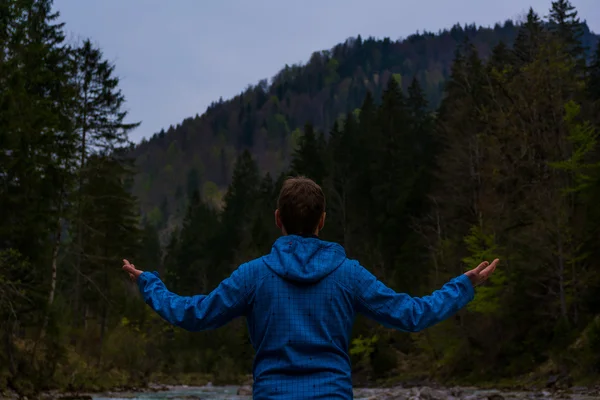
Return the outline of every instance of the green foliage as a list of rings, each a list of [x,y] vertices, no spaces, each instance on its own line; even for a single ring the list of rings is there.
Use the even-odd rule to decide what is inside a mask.
[[[596,317],[589,324],[584,333],[584,345],[582,350],[583,362],[583,367],[589,371],[593,371],[596,375],[600,375],[600,318]]]
[[[278,144],[280,143],[281,139],[286,137],[289,135],[290,129],[288,122],[285,115],[277,113],[270,116],[268,120],[267,126],[268,138]]]
[[[27,279],[30,266],[25,257],[16,250],[11,248],[0,251],[0,312],[6,318],[17,318],[16,311],[20,309],[16,304],[20,303],[24,304],[30,301],[27,299],[28,291]]]
[[[372,354],[379,339],[378,335],[373,335],[375,336],[364,338],[361,336],[352,340],[352,346],[350,350],[350,355],[359,355],[363,357],[367,357]]]
[[[479,226],[473,226],[470,230],[470,234],[465,237],[464,241],[469,255],[461,260],[467,265],[467,270],[471,269],[480,264],[483,260],[487,260],[491,261],[497,258],[504,259],[496,242],[496,237],[492,234],[485,234]],[[486,285],[477,288],[475,298],[468,306],[471,311],[487,315],[497,314],[500,310],[501,306],[501,293],[507,282],[507,274],[500,267],[491,277]]]
[[[366,337],[360,336],[353,339],[350,350],[350,355],[359,361],[354,366],[360,368],[365,368],[368,370],[372,370],[371,361],[371,357],[375,350],[379,340],[378,335],[374,335],[370,337]]]
[[[292,133],[290,142],[291,144],[291,148],[294,150],[299,146],[300,142],[301,139],[303,135],[302,131],[298,128],[296,128]]]
[[[340,77],[338,73],[338,69],[340,64],[338,60],[334,58],[332,58],[327,62],[326,71],[326,75],[324,80],[324,84],[328,86],[336,83],[339,81]]]
[[[210,204],[216,205],[219,204],[222,197],[222,193],[220,191],[218,187],[214,182],[210,181],[206,181],[202,187],[202,194],[204,199]]]
[[[306,176],[314,180],[321,185],[326,175],[324,156],[325,147],[324,138],[316,133],[311,124],[305,126],[304,132],[299,141],[299,145],[293,155],[290,169],[293,174]]]
[[[549,163],[550,166],[559,170],[565,171],[573,175],[573,186],[565,187],[563,190],[566,195],[588,189],[595,183],[595,175],[600,167],[600,161],[594,161],[590,162],[590,155],[596,148],[598,135],[597,128],[588,121],[580,121],[581,106],[571,100],[565,104],[565,114],[564,118],[568,131],[567,139],[573,147],[572,154],[568,159]]]
[[[155,227],[159,226],[162,222],[163,220],[163,216],[159,207],[154,207],[147,215],[147,220],[150,225]]]

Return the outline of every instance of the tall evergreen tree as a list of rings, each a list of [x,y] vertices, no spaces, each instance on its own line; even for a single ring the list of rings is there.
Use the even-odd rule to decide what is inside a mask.
[[[250,234],[245,243],[246,253],[248,258],[256,258],[269,252],[272,245],[278,234],[274,221],[274,212],[276,205],[278,193],[276,189],[275,183],[268,172],[260,182],[260,186],[257,195],[257,205],[254,211],[252,226]]]
[[[81,294],[85,300],[86,314],[95,316],[100,321],[99,340],[101,347],[111,316],[108,311],[115,308],[115,304],[124,304],[126,294],[118,290],[114,283],[122,280],[121,272],[113,267],[120,264],[123,256],[138,254],[141,235],[135,200],[125,187],[126,180],[133,174],[133,170],[117,158],[91,155],[88,159],[90,172],[81,193],[90,200],[82,215],[83,220],[86,221],[87,233],[83,243],[82,253],[86,255],[86,268],[82,272],[86,278],[83,284]],[[124,308],[119,305],[115,314],[111,318],[120,320]]]
[[[408,89],[408,105],[410,125],[410,141],[406,147],[413,149],[410,155],[410,165],[409,169],[415,177],[413,186],[407,202],[407,206],[411,211],[410,213],[418,218],[424,210],[426,204],[425,197],[431,188],[431,184],[432,176],[431,172],[434,167],[438,148],[433,135],[434,125],[435,121],[428,109],[428,104],[424,92],[419,84],[418,80],[414,79]]]
[[[589,100],[591,101],[592,113],[596,116],[595,121],[598,127],[600,124],[600,41],[598,41],[597,47],[595,51],[593,60],[588,70],[587,92]]]
[[[243,239],[248,237],[255,211],[256,201],[260,185],[260,177],[257,164],[247,149],[238,158],[234,167],[232,182],[229,186],[228,190],[224,197],[224,208],[222,214],[222,231],[223,239],[219,245],[219,251],[223,254],[219,258],[222,260],[229,260],[233,262],[239,261],[242,256],[239,247],[242,243]]]
[[[141,237],[138,260],[139,265],[143,265],[163,273],[162,263],[163,259],[160,241],[157,229],[150,224],[143,222],[141,230]]]
[[[51,1],[41,0],[2,4],[2,47],[0,101],[0,167],[0,207],[6,217],[0,223],[0,248],[22,255],[26,259],[16,262],[28,262],[34,267],[29,282],[38,294],[46,291],[46,304],[40,303],[41,296],[31,296],[31,300],[36,300],[35,309],[44,311],[43,322],[34,329],[40,334],[35,341],[30,362],[21,365],[25,370],[38,368],[36,357],[37,345],[44,336],[56,295],[59,255],[63,239],[63,225],[68,214],[68,196],[74,182],[73,171],[76,141],[71,120],[67,112],[73,105],[73,89],[69,82],[69,49],[64,43],[63,24],[57,23],[58,14],[51,11]],[[5,342],[11,342],[13,333],[10,323],[5,329]],[[17,380],[25,371],[17,366],[12,372],[12,377]],[[26,326],[36,320],[20,321]]]
[[[331,129],[326,150],[326,165],[329,172],[324,188],[327,200],[327,229],[323,232],[324,236],[329,240],[340,242],[342,245],[346,245],[346,238],[348,222],[348,200],[350,177],[350,173],[348,160],[350,154],[346,136],[340,128],[338,121],[336,121]]]
[[[322,135],[317,136],[311,124],[306,124],[304,130],[303,134],[300,139],[300,144],[293,154],[291,164],[291,171],[297,175],[303,175],[315,180],[318,184],[322,184],[326,175],[324,155],[325,145]]]
[[[531,8],[530,8],[526,18],[526,22],[519,28],[518,34],[512,47],[519,67],[530,62],[535,58],[541,45],[545,41],[544,28],[542,22],[538,14]]]
[[[187,176],[187,195],[190,197],[199,189],[200,185],[200,177],[197,168],[193,167],[188,171]]]
[[[83,263],[86,256],[83,251],[83,244],[86,235],[85,228],[87,224],[82,217],[86,207],[94,200],[83,196],[83,188],[91,172],[87,165],[88,158],[94,154],[112,155],[116,151],[125,148],[128,143],[127,135],[129,131],[137,127],[140,123],[125,123],[128,112],[124,110],[125,98],[119,88],[119,79],[114,76],[114,66],[104,59],[101,50],[92,46],[89,38],[73,51],[73,67],[75,71],[73,82],[78,91],[77,101],[74,116],[79,142],[79,163],[78,167],[79,181],[79,192],[77,196],[77,217],[75,221],[77,244],[74,266],[77,278],[76,288],[78,292],[82,273]],[[76,298],[76,313],[82,311]]]
[[[552,2],[549,17],[549,22],[550,28],[555,34],[564,44],[568,53],[577,61],[578,67],[582,69],[582,73],[586,63],[585,56],[586,49],[583,48],[582,41],[584,30],[583,25],[578,17],[578,12],[569,0],[557,0]]]
[[[216,283],[212,269],[211,247],[214,243],[216,233],[215,230],[205,228],[218,226],[218,218],[215,210],[202,201],[199,191],[195,190],[190,199],[190,203],[179,235],[178,245],[180,250],[170,254],[174,259],[167,272],[169,281],[175,291],[188,295],[192,295],[201,292],[208,292]]]

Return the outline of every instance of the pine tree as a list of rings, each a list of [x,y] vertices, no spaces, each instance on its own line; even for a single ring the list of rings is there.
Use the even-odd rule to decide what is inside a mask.
[[[216,228],[219,224],[217,212],[202,201],[199,191],[195,190],[190,199],[189,205],[179,234],[178,245],[181,250],[170,254],[174,261],[169,266],[167,273],[169,283],[177,293],[192,295],[201,292],[207,292],[216,283],[213,278],[211,251],[216,235]]]
[[[160,220],[158,226],[160,228],[164,228],[168,225],[169,217],[169,201],[168,199],[165,195],[160,203],[159,209],[160,213]]]
[[[349,157],[347,150],[347,143],[345,139],[344,133],[340,128],[338,121],[335,121],[330,133],[325,153],[326,155],[326,167],[329,172],[327,179],[323,186],[327,200],[327,228],[323,233],[327,240],[339,242],[344,246],[347,223],[347,197],[349,178],[349,172],[346,161]]]
[[[418,216],[419,206],[423,201],[425,186],[419,189],[419,185],[425,185],[423,169],[431,165],[432,153],[426,151],[431,133],[427,131],[429,123],[426,110],[427,105],[416,79],[409,86],[409,97],[405,96],[394,80],[391,80],[385,92],[379,112],[379,125],[381,132],[383,146],[373,155],[376,160],[373,181],[374,214],[377,225],[373,229],[373,234],[378,240],[383,265],[388,276],[396,276],[396,281],[402,283],[405,290],[409,284],[416,282],[414,270],[407,267],[399,271],[398,267],[400,260],[407,257],[408,253],[417,251],[412,244],[412,250],[403,248],[411,236],[412,232],[409,215]],[[418,265],[413,262],[412,264],[416,269]]]
[[[538,14],[531,8],[530,8],[526,18],[526,22],[519,28],[518,34],[513,45],[514,54],[519,66],[521,66],[530,62],[534,59],[538,53],[539,49],[545,38],[543,25]]]
[[[504,42],[499,42],[492,50],[492,54],[487,65],[489,72],[493,69],[499,72],[504,72],[507,67],[515,64],[514,54],[511,50]]]
[[[600,125],[600,117],[597,116],[600,115],[600,41],[598,41],[597,47],[594,56],[593,61],[589,67],[588,71],[587,92],[589,98],[592,104],[592,108],[593,112],[596,116],[595,121],[599,127]]]
[[[85,300],[85,308],[99,319],[100,345],[101,345],[111,317],[109,310],[114,307],[111,303],[124,304],[125,294],[115,290],[117,282],[123,278],[120,270],[114,268],[124,258],[138,254],[141,235],[136,200],[126,189],[125,183],[133,174],[133,169],[115,156],[110,157],[93,155],[88,158],[90,172],[81,193],[89,200],[82,216],[87,228],[85,238],[81,241],[86,267],[81,273],[85,274],[86,279],[82,286],[82,295]],[[120,314],[117,310],[113,318],[121,319]]]
[[[188,197],[191,197],[194,193],[194,192],[198,190],[200,186],[200,177],[197,168],[193,167],[188,171],[187,178],[187,193]]]
[[[373,184],[372,195],[377,205],[374,208],[385,214],[381,214],[376,223],[381,224],[388,220],[384,215],[389,215],[392,206],[389,202],[397,202],[403,196],[402,189],[395,180],[396,175],[401,177],[406,159],[404,156],[411,151],[402,147],[405,143],[405,137],[408,133],[408,111],[406,105],[406,100],[396,80],[391,77],[382,98],[382,103],[378,113],[378,129],[372,140],[376,146],[371,156],[374,163],[372,169],[372,180]]]
[[[140,247],[139,248],[139,254],[136,261],[140,266],[144,266],[144,268],[150,270],[150,269],[159,271],[162,275],[163,270],[162,265],[163,257],[158,231],[154,226],[143,221],[142,223]]]
[[[3,181],[0,203],[8,218],[3,220],[0,226],[1,237],[11,246],[22,249],[27,254],[44,254],[43,250],[35,247],[43,242],[30,241],[31,236],[41,232],[54,231],[55,221],[63,215],[59,210],[65,199],[65,194],[70,183],[75,139],[72,133],[71,124],[64,111],[69,105],[70,88],[68,84],[68,49],[63,43],[62,24],[54,24],[57,14],[50,13],[50,1],[36,1],[29,5],[23,2],[6,7],[6,11],[15,13],[6,17],[10,19],[8,36],[2,45],[6,49],[1,67],[3,75],[0,99],[2,106],[0,153],[0,176]]]
[[[246,244],[246,253],[248,258],[255,258],[267,253],[272,245],[277,236],[278,232],[274,222],[274,211],[276,207],[277,198],[278,194],[275,189],[275,183],[268,172],[261,181],[259,190],[257,196],[256,208],[254,213],[250,237]]]
[[[428,109],[428,104],[423,91],[417,79],[414,79],[408,89],[408,106],[410,125],[410,143],[405,144],[413,149],[410,155],[410,169],[413,173],[415,177],[414,184],[411,193],[407,202],[407,206],[411,210],[410,214],[418,218],[423,210],[426,203],[425,196],[429,192],[432,178],[431,173],[433,169],[437,153],[439,149],[434,137],[434,120]]]
[[[378,150],[381,144],[378,140],[379,122],[378,108],[375,103],[373,95],[368,91],[361,106],[355,118],[347,118],[346,123],[347,129],[344,129],[344,136],[347,143],[348,152],[346,155],[346,160],[348,171],[353,178],[352,190],[356,199],[355,203],[358,211],[360,209],[368,210],[371,206],[371,195],[359,195],[360,192],[369,193],[373,184],[371,171],[373,160],[377,160]]]
[[[57,23],[58,14],[51,11],[51,0],[5,3],[2,8],[0,43],[3,49],[0,65],[2,76],[0,86],[0,208],[5,216],[0,223],[0,247],[24,256],[23,262],[30,263],[33,269],[28,282],[37,294],[30,296],[36,309],[43,312],[42,323],[34,329],[39,332],[28,363],[22,363],[27,368],[35,370],[38,366],[36,356],[38,344],[44,337],[56,295],[58,276],[58,259],[63,243],[63,228],[69,213],[69,195],[75,180],[73,172],[76,152],[76,142],[70,117],[66,111],[72,108],[74,91],[69,81],[69,48],[64,43],[63,24]],[[33,318],[20,320],[23,327],[30,328]],[[6,332],[6,342],[12,341],[12,332]],[[25,372],[17,368],[12,373],[17,376]],[[46,299],[45,304],[41,302],[44,291]]]
[[[256,202],[260,183],[260,177],[257,164],[251,155],[249,151],[245,150],[238,158],[235,164],[231,183],[224,197],[224,207],[221,218],[222,222],[222,239],[219,243],[217,251],[220,254],[218,258],[225,261],[235,261],[241,258],[240,247],[245,239],[249,238],[251,229],[251,223],[254,218]]]
[[[171,233],[168,239],[168,243],[165,247],[164,252],[163,265],[165,273],[165,279],[168,285],[172,284],[177,285],[176,281],[178,280],[176,273],[180,268],[178,261],[179,253],[182,251],[180,243],[180,235],[181,231],[179,228],[175,228]]]
[[[75,235],[77,239],[76,257],[74,267],[77,273],[76,291],[79,289],[84,257],[83,248],[83,242],[87,233],[84,228],[88,224],[82,218],[85,208],[94,200],[84,196],[82,190],[91,172],[87,165],[88,158],[94,154],[102,154],[108,156],[128,145],[128,132],[137,127],[140,123],[124,123],[128,113],[123,110],[125,99],[119,88],[119,79],[114,76],[114,66],[104,59],[101,50],[92,46],[90,40],[85,40],[80,47],[76,48],[73,53],[73,67],[75,71],[73,82],[78,91],[77,102],[73,116],[79,137],[79,163],[78,167],[79,181],[79,192],[77,196],[77,218],[74,224],[76,230]],[[76,296],[76,313],[81,311],[77,302],[81,300]]]
[[[428,217],[430,226],[427,230],[431,232],[432,247],[440,246],[443,237],[461,238],[453,246],[462,246],[462,237],[468,233],[471,226],[478,224],[481,217],[480,202],[482,184],[481,163],[483,159],[484,137],[481,133],[485,131],[486,124],[481,120],[481,110],[485,109],[488,99],[485,90],[486,78],[484,68],[478,54],[472,45],[467,44],[466,48],[458,49],[449,79],[446,84],[444,100],[440,106],[436,128],[440,153],[434,173],[437,184],[434,191],[430,194],[432,211]],[[452,263],[447,257],[442,257],[439,261],[434,257],[434,263]],[[439,270],[442,265],[436,264],[436,275],[439,279]],[[443,246],[451,246],[448,241]]]
[[[292,173],[296,175],[302,175],[314,180],[318,184],[322,184],[326,175],[324,155],[325,145],[323,135],[317,136],[313,128],[312,124],[306,124],[303,133],[301,137],[299,146],[292,155],[291,168]]]
[[[582,41],[582,37],[584,32],[583,25],[578,17],[578,13],[569,0],[557,0],[552,2],[549,18],[550,28],[555,35],[562,41],[565,46],[568,53],[577,61],[578,67],[582,69],[581,73],[585,67],[585,55],[586,49],[583,48]]]
[[[347,115],[341,124],[336,124],[331,132],[327,146],[328,172],[325,188],[328,200],[328,222],[323,234],[326,239],[338,241],[345,245],[348,250],[354,254],[358,253],[357,246],[361,239],[369,219],[367,210],[370,205],[369,181],[370,177],[369,166],[371,162],[370,151],[372,144],[369,140],[369,133],[374,126],[369,125],[375,120],[376,109],[371,94],[367,93],[362,108]]]
[[[73,53],[73,62],[76,69],[75,83],[79,91],[78,96],[78,107],[76,117],[77,125],[80,132],[80,155],[82,159],[80,168],[85,169],[85,159],[90,152],[109,154],[128,145],[128,132],[138,127],[140,123],[125,123],[128,113],[124,110],[125,98],[119,87],[119,78],[115,77],[115,67],[103,58],[102,50],[93,46],[88,38]]]

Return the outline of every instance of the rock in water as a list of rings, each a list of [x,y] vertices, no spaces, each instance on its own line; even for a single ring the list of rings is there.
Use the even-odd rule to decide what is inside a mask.
[[[420,399],[427,400],[444,400],[450,397],[454,397],[446,391],[439,390],[433,389],[429,387],[423,387],[421,388],[413,388],[411,395]]]
[[[59,397],[60,400],[92,400],[92,396],[83,394],[82,395],[78,394],[70,394],[68,395],[64,395]]]
[[[238,388],[237,393],[238,396],[251,396],[252,394],[252,387],[249,385],[245,385]]]

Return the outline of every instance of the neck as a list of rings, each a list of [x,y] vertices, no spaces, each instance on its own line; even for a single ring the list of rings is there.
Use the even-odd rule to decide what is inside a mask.
[[[317,231],[313,233],[302,233],[292,234],[294,235],[306,238],[318,238],[318,231]],[[285,236],[289,235],[291,235],[286,232],[285,231],[281,233]]]
[[[305,238],[318,238],[318,233],[309,233],[307,234],[299,234],[299,236],[301,236]]]

